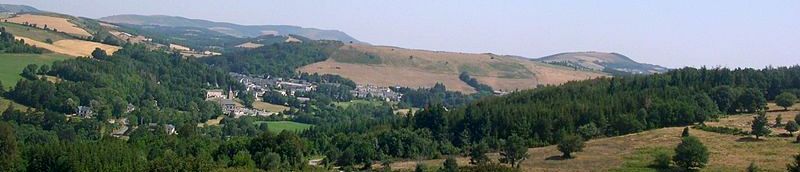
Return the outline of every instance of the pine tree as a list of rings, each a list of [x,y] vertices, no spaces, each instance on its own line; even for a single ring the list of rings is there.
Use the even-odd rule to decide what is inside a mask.
[[[459,171],[457,162],[456,162],[455,158],[451,156],[452,157],[448,157],[443,164],[442,171],[447,172],[457,172]]]
[[[689,136],[683,138],[681,143],[675,148],[676,155],[672,158],[676,165],[685,169],[686,170],[694,170],[699,169],[704,167],[708,161],[708,151],[707,149],[700,140],[693,136]]]
[[[755,135],[757,140],[761,136],[765,136],[771,133],[771,131],[767,126],[767,120],[766,113],[762,111],[760,111],[754,118],[752,122],[751,129],[751,134]]]
[[[470,155],[470,164],[477,165],[481,165],[486,164],[489,160],[488,156],[486,156],[486,154],[488,152],[488,148],[489,149],[487,144],[483,142],[482,142],[478,144],[475,144],[471,147],[469,157]]]
[[[690,136],[689,129],[689,127],[685,127],[681,135],[681,137],[686,137]]]

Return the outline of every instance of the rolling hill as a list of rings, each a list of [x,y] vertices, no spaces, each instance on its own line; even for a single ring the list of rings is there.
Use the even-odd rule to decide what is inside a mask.
[[[561,53],[540,58],[535,60],[541,62],[566,66],[580,69],[602,71],[610,73],[644,74],[649,74],[666,72],[668,69],[662,66],[640,63],[635,61],[624,55],[616,53],[592,52],[569,52],[567,53]]]
[[[0,12],[16,13],[27,12],[43,12],[33,7],[24,5],[20,5],[4,4],[0,4]]]
[[[437,83],[443,83],[450,90],[472,93],[474,89],[459,79],[459,74],[466,72],[481,83],[491,86],[496,90],[509,91],[534,88],[540,85],[559,84],[574,80],[581,80],[605,76],[608,75],[597,71],[586,71],[543,63],[513,56],[489,54],[477,54],[421,50],[407,49],[395,47],[354,44],[348,44],[341,47],[328,60],[301,67],[299,71],[311,73],[332,74],[340,75],[350,79],[360,84],[367,84],[381,86],[430,87]]]
[[[218,22],[196,19],[192,19],[174,16],[154,15],[149,16],[141,15],[115,15],[101,18],[99,20],[111,23],[118,24],[147,25],[151,25],[173,27],[184,27],[205,28],[232,36],[239,37],[257,37],[263,35],[298,35],[316,40],[335,40],[345,42],[350,42],[359,43],[359,41],[343,32],[335,30],[326,30],[285,25],[241,25],[223,22]]]

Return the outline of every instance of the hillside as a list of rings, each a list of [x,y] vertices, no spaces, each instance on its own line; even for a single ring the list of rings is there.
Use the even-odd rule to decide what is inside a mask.
[[[120,24],[145,25],[151,25],[173,27],[184,27],[205,28],[232,36],[239,37],[257,37],[263,35],[298,35],[316,40],[336,40],[344,42],[359,42],[359,41],[343,32],[335,30],[326,30],[285,25],[241,25],[223,22],[218,22],[196,19],[192,19],[174,16],[154,15],[150,16],[140,15],[116,15],[100,18],[99,20],[111,23]]]
[[[598,171],[660,171],[649,166],[653,160],[653,154],[660,151],[671,152],[680,141],[680,137],[683,127],[671,127],[614,137],[596,139],[587,141],[583,152],[576,153],[576,158],[565,160],[557,159],[561,154],[555,145],[535,148],[529,148],[527,152],[530,156],[527,160],[523,161],[521,167],[522,171],[550,171],[554,172],[571,171],[581,171],[587,169],[592,169]],[[794,138],[788,137],[770,137],[763,141],[745,141],[750,137],[708,132],[691,128],[690,133],[700,139],[708,148],[710,153],[708,167],[701,171],[733,171],[746,168],[752,161],[766,171],[783,171],[800,145],[793,143]],[[736,126],[746,131],[750,130],[747,122],[752,121],[752,114],[726,117],[717,122],[709,122],[709,126]],[[400,161],[392,164],[392,169],[405,169],[412,170],[418,162],[434,167],[441,166],[443,159],[419,161]],[[794,119],[796,111],[774,112],[767,114],[771,123],[780,113],[784,119]],[[467,165],[470,157],[460,157],[456,159],[460,165]],[[496,162],[501,156],[497,153],[491,153],[487,155]],[[775,134],[786,132],[781,128],[771,128]]]
[[[43,12],[33,7],[24,5],[20,5],[4,4],[0,4],[0,12],[14,13],[29,12]]]
[[[542,62],[561,65],[580,69],[602,71],[610,73],[618,72],[632,74],[649,74],[666,72],[668,69],[662,66],[640,63],[635,61],[624,55],[616,53],[592,52],[571,52],[567,53],[561,53],[540,58],[535,60]]]
[[[437,83],[444,83],[448,89],[469,93],[473,93],[474,89],[459,79],[459,74],[465,71],[482,83],[492,86],[495,90],[511,91],[521,89],[535,88],[537,85],[558,84],[573,80],[580,80],[604,76],[606,75],[598,72],[584,71],[579,71],[569,68],[541,63],[510,56],[487,54],[475,54],[407,49],[395,47],[349,44],[342,47],[327,60],[302,67],[299,71],[311,73],[334,74],[340,75],[350,79],[360,84],[368,84],[382,86],[430,87]]]

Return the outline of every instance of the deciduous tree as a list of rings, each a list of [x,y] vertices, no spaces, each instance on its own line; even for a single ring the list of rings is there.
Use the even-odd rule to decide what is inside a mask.
[[[572,152],[573,153],[582,151],[582,150],[584,146],[584,142],[582,138],[576,135],[572,134],[568,134],[564,136],[563,136],[557,147],[559,151],[563,152],[563,157],[568,158],[573,158]]]
[[[775,103],[779,106],[784,107],[784,110],[788,110],[788,107],[790,107],[794,105],[798,100],[797,96],[795,94],[788,92],[784,92],[779,95],[775,97]]]

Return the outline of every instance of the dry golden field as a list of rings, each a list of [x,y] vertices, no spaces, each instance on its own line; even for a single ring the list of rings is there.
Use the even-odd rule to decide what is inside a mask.
[[[491,86],[497,90],[510,91],[521,89],[535,88],[538,84],[560,84],[568,81],[588,79],[607,75],[600,73],[574,70],[515,57],[490,54],[476,54],[406,49],[394,47],[351,44],[346,44],[328,60],[305,66],[299,69],[304,72],[341,75],[361,84],[369,84],[381,86],[385,86],[430,87],[437,83],[443,83],[451,90],[471,93],[475,90],[459,79],[459,74],[466,71],[473,77],[477,78],[480,82]]]
[[[521,171],[540,171],[557,172],[580,171],[659,171],[648,167],[653,160],[652,153],[656,151],[672,152],[680,141],[680,137],[683,127],[671,127],[614,137],[595,139],[586,142],[586,146],[582,152],[577,153],[574,159],[560,160],[560,154],[555,145],[528,149],[529,158],[522,163]],[[800,153],[800,144],[794,143],[795,137],[780,137],[776,135],[786,132],[781,128],[772,128],[772,135],[761,140],[756,140],[748,136],[740,136],[708,132],[695,129],[690,130],[691,135],[698,137],[710,151],[709,163],[702,171],[740,171],[753,162],[766,171],[784,171],[787,164],[792,160],[791,156]],[[726,117],[716,122],[708,122],[707,125],[714,126],[725,126],[741,128],[748,132],[753,113]],[[403,161],[392,163],[392,169],[414,169],[417,163],[423,163],[430,166],[441,166],[443,159],[435,160],[413,161]],[[770,123],[774,125],[774,119],[780,113],[785,121],[793,120],[798,111],[768,112]],[[461,165],[468,165],[469,157],[458,157],[457,162]],[[499,157],[498,153],[490,153],[489,157],[496,162]]]
[[[51,51],[59,54],[63,54],[71,56],[80,57],[87,57],[91,56],[91,52],[96,48],[100,48],[104,50],[109,54],[114,53],[121,48],[117,46],[114,46],[93,42],[74,39],[70,39],[60,40],[53,42],[53,44],[49,44],[24,37],[17,36],[16,39],[21,39],[25,41],[25,43]]]
[[[46,26],[52,29],[56,29],[60,32],[71,34],[84,37],[92,36],[90,33],[83,29],[70,22],[68,19],[57,17],[48,16],[40,15],[27,14],[23,14],[7,19],[9,23],[10,22],[21,24],[26,23],[32,24],[36,24],[38,28],[44,28],[46,24]]]

